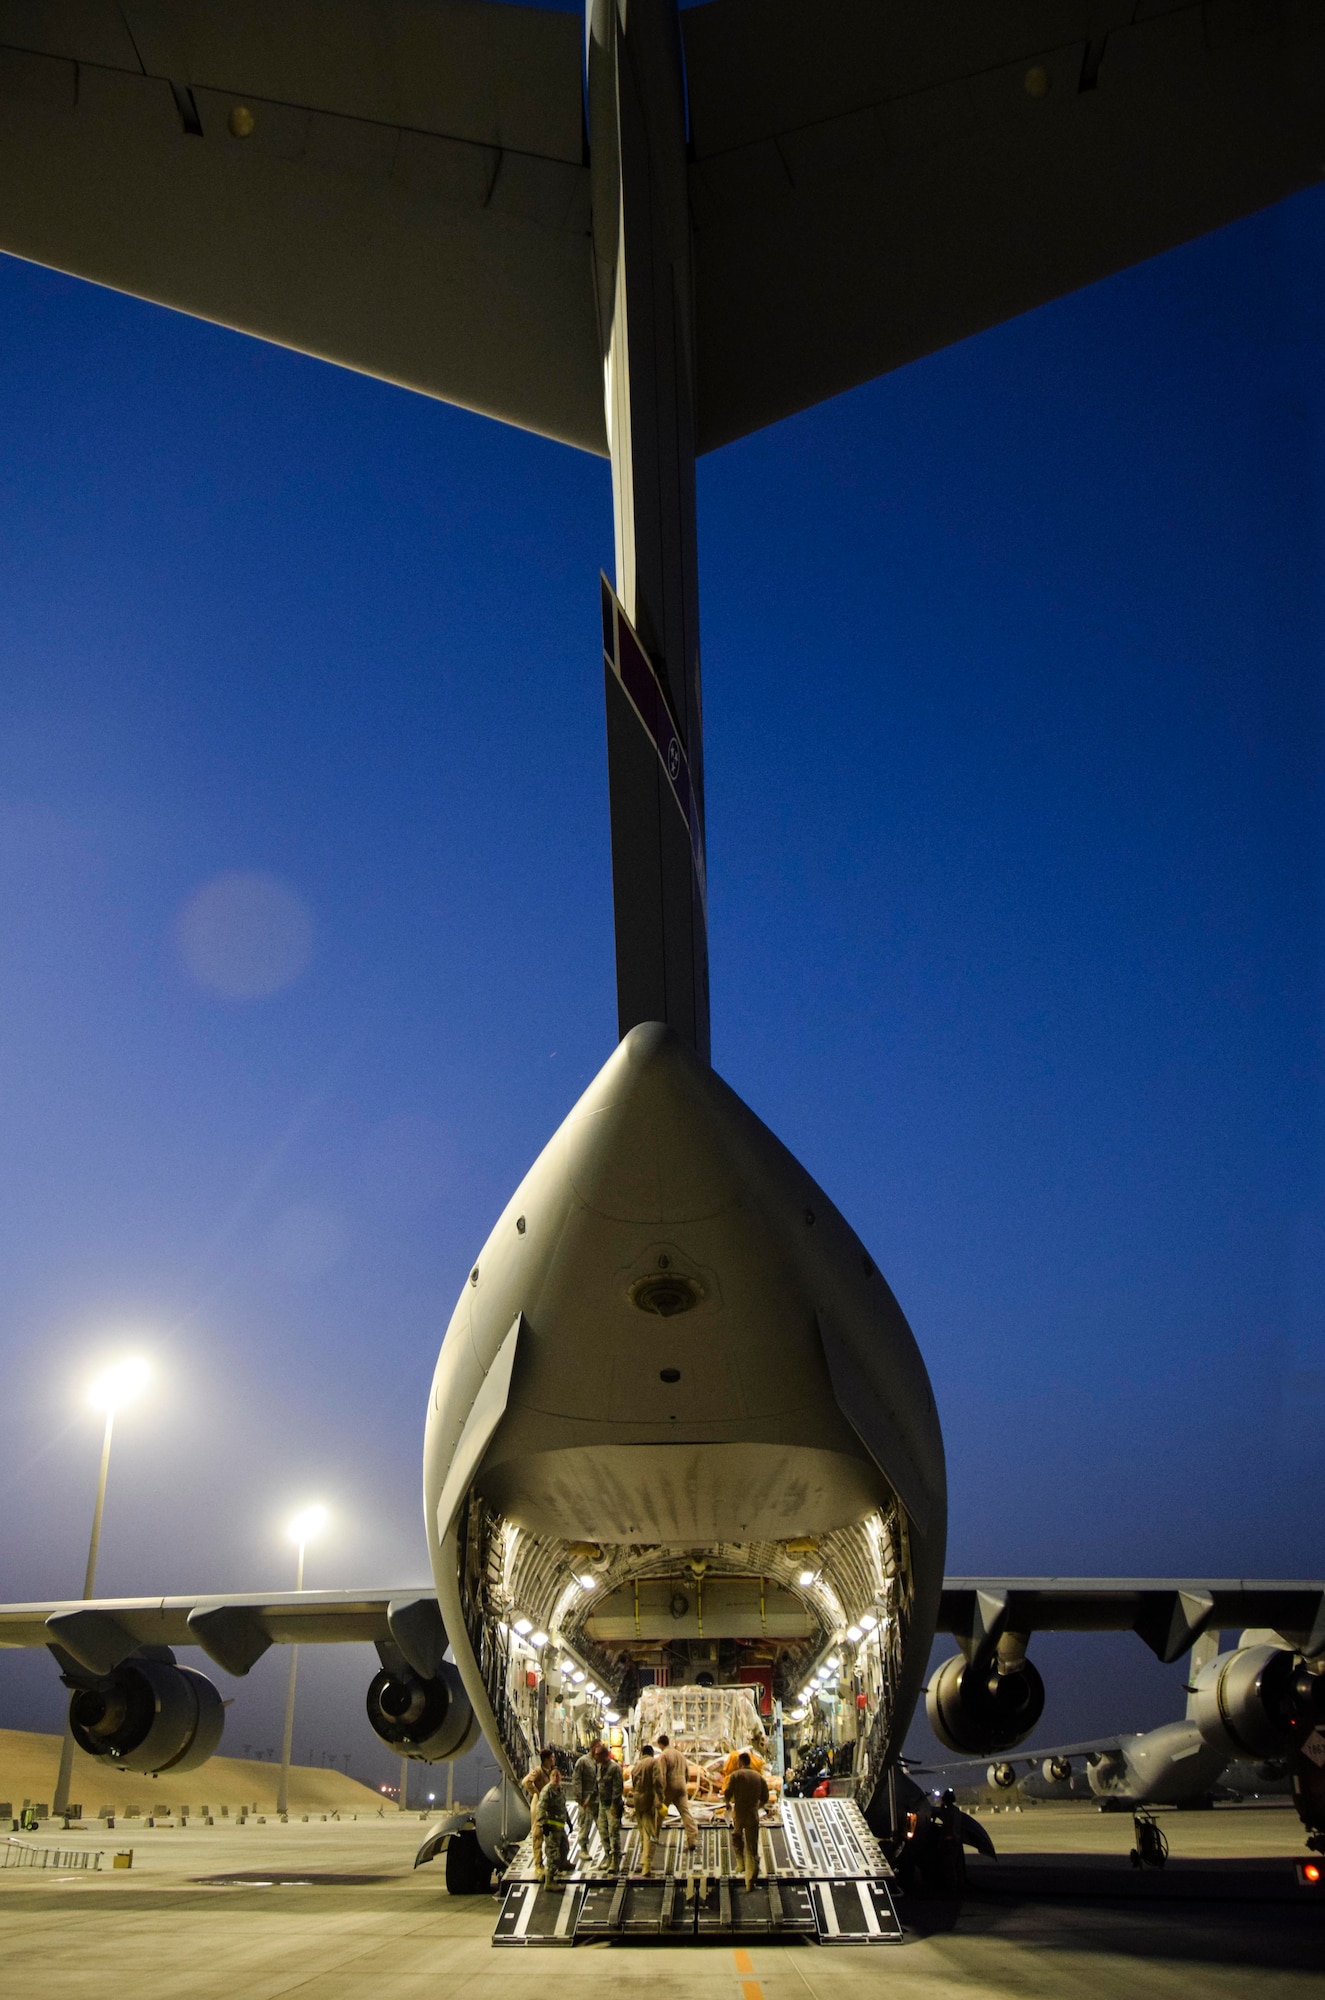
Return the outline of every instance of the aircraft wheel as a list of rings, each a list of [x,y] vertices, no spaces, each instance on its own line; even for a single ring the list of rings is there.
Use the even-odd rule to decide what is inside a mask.
[[[452,1836],[446,1846],[445,1874],[448,1893],[455,1895],[472,1895],[484,1893],[491,1885],[492,1866],[481,1849],[475,1831],[467,1829]]]

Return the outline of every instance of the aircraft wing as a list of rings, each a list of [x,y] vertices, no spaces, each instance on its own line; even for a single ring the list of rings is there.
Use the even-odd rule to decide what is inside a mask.
[[[281,1594],[240,1594],[57,1602],[0,1606],[0,1648],[56,1647],[81,1668],[96,1675],[105,1675],[144,1645],[199,1646],[229,1674],[244,1675],[272,1644],[349,1643],[391,1643],[425,1679],[435,1675],[447,1645],[434,1592],[429,1587],[374,1591],[328,1590]]]
[[[1318,182],[1325,168],[1325,8],[1307,0],[933,0],[839,0],[827,9],[796,0],[715,0],[682,13],[691,129],[699,447],[709,449]]]
[[[582,23],[576,16],[474,0],[0,0],[0,249],[474,409],[592,451],[606,451],[602,371],[593,284],[582,81]]]
[[[965,1641],[991,1642],[1005,1634],[1027,1637],[1037,1631],[1134,1631],[1165,1664],[1177,1660],[1203,1631],[1272,1629],[1309,1658],[1325,1652],[1325,1581],[1018,1578],[944,1578],[937,1628]]]
[[[1033,1767],[1045,1760],[1053,1758],[1072,1759],[1119,1751],[1130,1738],[1117,1734],[1068,1745],[1040,1747],[1032,1750],[1020,1747],[979,1757],[942,1759],[929,1763],[921,1763],[905,1755],[901,1761],[909,1775],[933,1775],[977,1770],[983,1776],[991,1764],[1026,1765]]]
[[[0,248],[602,453],[606,443],[585,133],[582,22],[575,14],[469,0],[0,0]],[[709,449],[1316,182],[1325,162],[1325,8],[1305,0],[899,0],[840,0],[828,11],[797,0],[714,0],[681,13],[689,107],[699,448]]]

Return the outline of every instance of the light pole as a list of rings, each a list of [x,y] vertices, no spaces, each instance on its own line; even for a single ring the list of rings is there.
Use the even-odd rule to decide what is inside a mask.
[[[103,1443],[82,1597],[85,1601],[93,1597],[115,1416],[117,1410],[137,1396],[146,1385],[150,1372],[146,1360],[131,1356],[114,1365],[95,1380],[89,1393],[89,1400],[93,1407],[105,1412]],[[66,1718],[53,1806],[54,1814],[63,1814],[68,1807],[73,1765],[74,1741]]]
[[[288,1790],[293,1738],[298,1647],[292,1644],[290,1651],[290,1663],[282,1747],[282,1757],[276,1808],[278,1815],[288,1814]],[[298,1549],[295,1592],[302,1592],[303,1586],[306,1544],[326,1526],[327,1512],[323,1506],[313,1506],[304,1510],[291,1522],[289,1532]]]

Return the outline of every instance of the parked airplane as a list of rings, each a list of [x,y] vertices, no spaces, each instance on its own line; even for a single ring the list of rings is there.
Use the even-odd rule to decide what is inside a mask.
[[[1190,1808],[1210,1805],[1218,1798],[1288,1794],[1291,1790],[1290,1762],[1283,1738],[1229,1698],[1233,1689],[1285,1669],[1278,1663],[1293,1650],[1277,1632],[1244,1631],[1236,1648],[1221,1653],[1218,1632],[1206,1631],[1193,1647],[1185,1719],[1149,1730],[1027,1750],[986,1763],[981,1758],[925,1767],[907,1759],[908,1774],[956,1782],[959,1796],[976,1787],[984,1798],[1047,1800],[1095,1798],[1104,1810],[1159,1806]]]
[[[939,1420],[916,1341],[874,1260],[823,1190],[710,1068],[695,455],[1317,181],[1325,149],[1325,20],[1316,5],[1136,8],[1131,0],[841,0],[826,17],[800,0],[589,0],[586,29],[568,15],[471,0],[0,0],[0,248],[348,365],[611,457],[617,582],[602,593],[620,1044],[522,1182],[475,1260],[443,1342],[428,1406],[423,1485],[434,1589],[2,1607],[0,1644],[50,1646],[71,1689],[70,1728],[88,1752],[131,1771],[191,1769],[220,1740],[221,1697],[171,1649],[196,1643],[228,1673],[246,1673],[271,1643],[369,1639],[382,1657],[368,1711],[385,1742],[425,1760],[456,1756],[483,1731],[504,1774],[481,1834],[491,1856],[518,1825],[514,1780],[540,1738],[569,1738],[606,1691],[619,1713],[647,1680],[747,1680],[766,1715],[820,1747],[875,1828],[897,1831],[894,1773],[936,1629],[959,1641],[928,1694],[941,1735],[964,1754],[1002,1755],[1029,1735],[1044,1703],[1027,1645],[1040,1629],[1132,1629],[1168,1660],[1208,1629],[1268,1626],[1284,1644],[1236,1656],[1212,1696],[1220,1728],[1291,1754],[1303,1818],[1325,1828],[1325,1586],[1320,1582],[943,1580],[947,1495]]]

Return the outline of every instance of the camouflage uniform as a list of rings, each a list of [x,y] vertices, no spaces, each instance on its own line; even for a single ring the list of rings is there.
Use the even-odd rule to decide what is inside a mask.
[[[543,1869],[542,1831],[537,1821],[535,1810],[539,1794],[547,1785],[550,1768],[539,1759],[530,1769],[521,1781],[521,1787],[530,1804],[531,1816],[531,1844],[533,1869],[536,1874],[541,1874]]]
[[[622,1857],[621,1843],[624,1779],[620,1765],[610,1758],[598,1766],[598,1801],[597,1824],[605,1863],[613,1873],[620,1871]]]
[[[569,1871],[569,1862],[567,1835],[568,1803],[562,1784],[547,1783],[539,1790],[534,1806],[534,1827],[540,1850],[540,1860],[550,1882],[558,1875]],[[536,1860],[536,1872],[540,1864]]]

